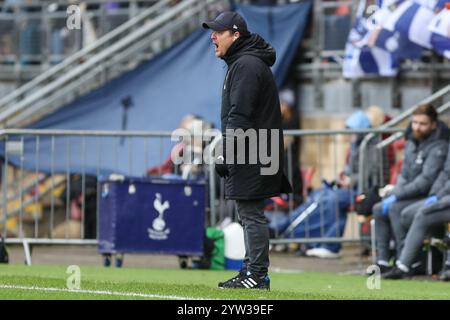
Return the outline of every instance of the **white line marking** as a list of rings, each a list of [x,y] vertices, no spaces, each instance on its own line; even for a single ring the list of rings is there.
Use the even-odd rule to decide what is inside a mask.
[[[181,300],[205,300],[204,298],[186,297],[170,295],[146,294],[142,293],[126,292],[108,291],[88,290],[72,290],[61,288],[27,286],[7,285],[0,285],[0,289],[8,289],[40,291],[55,292],[77,293],[94,294],[100,295],[119,296],[137,297],[152,298],[166,299]]]
[[[293,273],[297,274],[299,273],[303,273],[307,272],[305,270],[297,269],[284,269],[275,267],[270,269],[270,272],[283,273]]]

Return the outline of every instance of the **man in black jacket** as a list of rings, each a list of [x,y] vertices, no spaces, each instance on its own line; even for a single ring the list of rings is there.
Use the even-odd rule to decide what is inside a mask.
[[[236,12],[223,12],[212,21],[203,23],[203,27],[212,30],[211,39],[215,47],[215,55],[226,62],[228,68],[222,91],[221,126],[223,139],[222,150],[223,154],[216,159],[215,165],[217,173],[225,179],[225,198],[236,200],[238,215],[243,225],[246,254],[243,267],[237,276],[218,285],[222,288],[255,288],[270,289],[270,281],[267,274],[269,265],[269,233],[266,219],[263,212],[265,199],[284,193],[291,192],[291,187],[283,171],[284,153],[280,106],[276,84],[270,68],[275,62],[276,57],[275,50],[258,35],[249,32],[245,20]],[[270,149],[270,163],[261,158],[261,153],[266,155]],[[233,145],[237,141],[237,151]],[[262,153],[261,146],[266,148]]]

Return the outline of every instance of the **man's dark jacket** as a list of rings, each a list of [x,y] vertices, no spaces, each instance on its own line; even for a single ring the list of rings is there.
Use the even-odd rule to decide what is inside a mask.
[[[444,165],[443,169],[440,173],[438,177],[434,182],[430,191],[429,195],[435,195],[440,199],[446,196],[450,196],[450,148],[448,148],[448,151],[446,159]]]
[[[270,129],[279,129],[278,168],[273,175],[262,175],[260,168],[271,166],[262,164],[258,155],[257,163],[249,164],[249,152],[254,154],[259,150],[254,143],[246,143],[246,164],[237,164],[235,159],[234,164],[227,164],[229,174],[225,182],[225,195],[227,199],[251,200],[267,198],[291,192],[291,187],[283,171],[284,155],[282,123],[278,92],[274,78],[270,68],[275,63],[276,57],[275,50],[257,34],[251,34],[250,36],[238,38],[230,47],[223,58],[229,67],[223,86],[221,116],[221,124],[224,146],[224,153],[226,153],[226,140],[235,138],[226,134],[226,129],[255,129],[257,134],[262,129],[268,129],[267,149],[270,150]]]

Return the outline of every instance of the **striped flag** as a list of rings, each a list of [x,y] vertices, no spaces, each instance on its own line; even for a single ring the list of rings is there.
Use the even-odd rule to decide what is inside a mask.
[[[431,48],[431,33],[428,29],[428,25],[435,15],[434,10],[428,6],[436,7],[439,4],[435,1],[429,2],[427,7],[414,1],[407,0],[400,3],[383,22],[382,27],[374,41],[374,45],[378,47],[386,50],[392,53],[399,58],[412,59],[417,59],[421,57],[423,47],[427,48]]]
[[[446,2],[450,2],[447,0],[415,0],[413,1],[423,6],[433,10],[433,11],[437,11],[445,7]]]
[[[450,60],[450,4],[448,9],[444,9],[437,15],[434,18],[430,23],[428,28],[431,33],[431,43],[433,50],[441,54]]]
[[[354,25],[350,32],[346,46],[343,64],[343,76],[346,78],[358,78],[366,76],[377,75],[391,77],[396,75],[398,71],[398,62],[390,53],[378,48],[369,48],[368,43],[371,35],[377,23],[371,20],[373,16],[368,7],[366,1],[360,1],[357,11],[356,18]]]
[[[431,48],[431,33],[427,28],[432,19],[434,18],[435,14],[433,9],[435,5],[431,8],[412,1],[406,1],[400,5],[392,17],[393,19],[387,22],[389,26],[400,32],[400,35],[408,38],[412,42],[426,48]]]
[[[346,44],[345,55],[343,66],[343,74],[344,78],[359,78],[373,75],[389,77],[393,77],[397,74],[399,65],[391,54],[379,48],[370,48],[366,46],[359,48],[349,43]]]

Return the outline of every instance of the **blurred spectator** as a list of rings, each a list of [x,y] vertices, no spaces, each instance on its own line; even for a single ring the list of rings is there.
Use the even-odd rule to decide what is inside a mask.
[[[376,150],[376,144],[380,141],[379,137],[370,141],[366,147],[365,158],[367,161],[367,171],[363,178],[365,182],[365,188],[362,193],[357,196],[355,200],[355,210],[358,215],[358,219],[360,223],[360,238],[368,240],[362,242],[363,247],[362,255],[366,256],[370,254],[371,245],[370,240],[370,217],[372,214],[372,208],[375,203],[379,201],[378,189],[389,183],[390,177],[390,168],[395,165],[395,156],[393,146],[391,145],[381,150]],[[358,135],[352,135],[347,159],[347,163],[344,170],[340,176],[339,185],[350,188],[357,192],[360,175],[359,169],[360,153],[360,145],[366,134],[360,134]],[[346,120],[346,127],[350,129],[361,129],[376,128],[389,121],[390,117],[386,115],[380,107],[376,106],[371,106],[364,112],[360,111],[356,112]],[[383,140],[389,135],[382,135]],[[379,172],[383,173],[382,177]]]
[[[359,175],[359,167],[360,145],[366,134],[352,134],[350,137],[350,145],[348,149],[346,165],[337,182],[342,187],[341,194],[347,196],[347,203],[351,203],[350,199],[354,196],[354,191],[356,191]],[[346,120],[345,125],[347,129],[357,130],[360,129],[367,129],[381,125],[385,119],[384,112],[378,107],[371,107],[366,112],[362,111],[355,112]],[[340,247],[335,244],[322,244],[306,251],[306,255],[322,258],[337,258],[339,255]],[[368,166],[372,172],[379,173],[379,163],[376,156],[374,146],[376,139],[371,144],[368,149],[369,158],[371,162]],[[346,214],[344,214],[339,226],[337,222],[329,219],[332,223],[332,233],[336,236],[335,230],[340,230],[341,235],[345,226],[345,221]],[[343,192],[347,189],[347,193]],[[346,213],[346,209],[342,212]],[[370,245],[369,241],[366,245]]]
[[[3,20],[1,21],[0,22],[0,55],[5,56],[14,54],[14,41],[13,39],[14,21]]]
[[[99,35],[110,31],[128,20],[128,14],[120,15],[118,11],[122,5],[116,1],[108,1],[102,4],[103,11],[105,15],[99,16],[104,18],[103,23],[99,23],[99,18],[98,13],[101,7],[97,4],[83,2],[80,4],[76,1],[68,1],[79,6],[81,15],[81,45],[79,42],[79,30],[68,30],[66,26],[66,19],[65,17],[67,6],[54,2],[48,5],[47,10],[52,13],[57,12],[63,15],[63,18],[56,18],[51,20],[50,50],[51,56],[51,63],[59,63],[67,56],[96,41]],[[96,9],[96,15],[93,14]],[[99,27],[101,24],[102,28]]]
[[[359,147],[365,135],[363,134],[352,134],[350,137],[350,145],[348,155],[347,163],[344,170],[341,175],[339,183],[345,187],[355,187],[358,180],[359,158]],[[347,129],[355,130],[364,129],[368,129],[371,125],[366,113],[362,111],[358,111],[354,113],[346,120],[345,125]]]
[[[87,12],[88,5],[84,2],[82,2],[79,6],[80,8],[82,20],[82,26],[83,38],[82,42],[83,44],[83,48],[88,46],[97,40],[97,35],[95,27],[93,22],[90,16]]]
[[[42,41],[41,18],[32,18],[28,16],[25,16],[26,18],[22,25],[20,29],[19,47],[19,51],[21,58],[21,62],[25,64],[39,64],[41,58],[40,56],[42,52]],[[20,3],[21,6],[19,10],[25,12],[38,12],[41,10],[40,6],[33,5],[33,1],[28,0]]]
[[[380,139],[372,139],[367,146],[366,151],[365,158],[368,162],[368,171],[366,179],[366,187],[370,189],[375,186],[381,187],[385,185],[389,182],[390,167],[394,165],[395,157],[392,147],[387,148],[380,151],[375,148]],[[347,162],[344,171],[341,173],[339,183],[345,187],[350,187],[356,190],[359,177],[359,168],[360,146],[366,134],[354,134],[350,136],[350,145],[348,153]],[[365,111],[358,111],[352,114],[346,121],[346,128],[355,130],[362,129],[376,128],[386,122],[390,119],[379,106],[371,106]],[[381,170],[383,174],[382,180],[380,177]]]
[[[351,9],[348,3],[348,1],[339,0],[337,3],[337,8],[336,6],[335,14],[338,16],[347,16],[351,14]]]
[[[294,200],[297,205],[302,202],[302,194],[303,186],[300,168],[299,147],[299,138],[285,135],[284,138],[285,157],[284,162],[284,170],[289,178],[293,177],[291,183],[293,188]],[[295,130],[299,129],[299,116],[295,104],[295,96],[293,90],[289,89],[280,90],[280,105],[282,120],[282,130]],[[292,165],[292,174],[289,170],[289,160]],[[290,158],[288,150],[291,149]]]
[[[66,26],[66,18],[61,19],[52,19],[50,23],[51,23],[50,48],[50,63],[54,64],[62,61],[66,52],[67,48],[65,40],[68,37],[69,31]],[[66,7],[54,2],[48,5],[47,10],[50,13],[58,12],[58,11],[62,14],[66,15]]]
[[[60,195],[61,202],[65,207],[69,205],[70,207],[70,218],[56,225],[52,232],[52,236],[56,238],[65,238],[66,232],[70,238],[81,238],[81,230],[84,229],[84,239],[96,239],[97,235],[97,176],[84,175],[84,180],[81,174],[71,174],[67,183]],[[70,189],[69,198],[67,198],[67,193]]]
[[[76,174],[71,176],[70,183],[70,193],[71,219],[82,222],[84,226],[84,239],[96,239],[97,224],[96,222],[97,216],[96,217],[97,210],[97,178],[94,176],[86,175],[83,180],[82,176]],[[61,194],[65,195],[66,191]],[[84,217],[83,214],[83,206],[84,208]],[[83,188],[83,183],[84,181],[84,191]],[[63,201],[66,201],[65,196]]]
[[[324,50],[343,50],[347,41],[347,38],[351,28],[351,11],[349,6],[346,2],[339,1],[333,14],[325,14],[323,18],[324,18]]]
[[[204,148],[206,143],[201,138],[197,137],[190,141],[184,140],[178,143],[173,147],[169,156],[162,164],[150,168],[146,171],[148,176],[161,176],[175,174],[180,175],[184,178],[200,178],[203,173],[202,157]],[[188,114],[182,118],[178,128],[187,129],[192,133],[201,132],[213,127],[212,124],[206,121],[198,115]],[[183,156],[184,152],[192,155],[192,163],[184,163],[179,165],[175,165],[172,160],[172,156]]]

